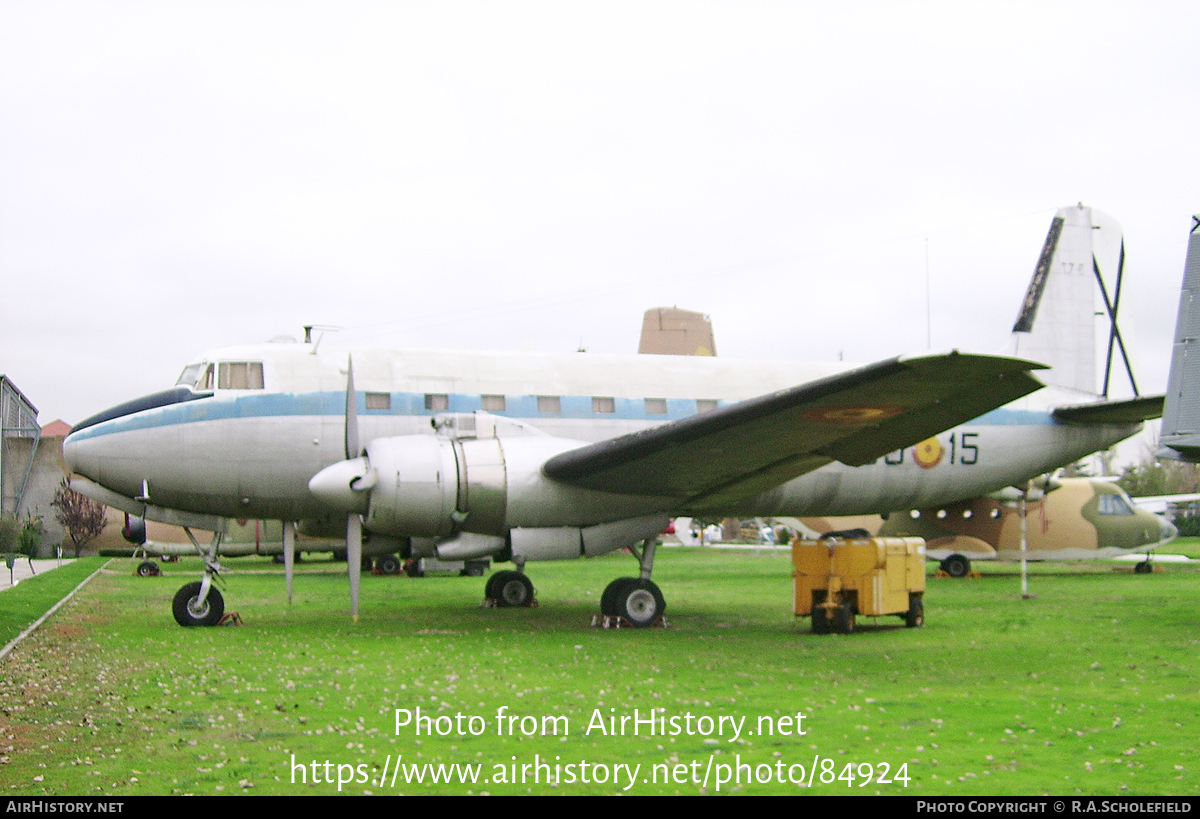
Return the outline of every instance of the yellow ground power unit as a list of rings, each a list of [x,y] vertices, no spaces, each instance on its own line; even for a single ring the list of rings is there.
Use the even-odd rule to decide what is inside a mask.
[[[796,616],[811,616],[813,633],[821,634],[830,632],[853,633],[857,616],[899,615],[908,627],[919,627],[924,623],[923,597],[926,585],[925,572],[925,541],[921,538],[875,538],[847,539],[827,537],[819,540],[796,540],[792,543],[794,571],[794,603]]]

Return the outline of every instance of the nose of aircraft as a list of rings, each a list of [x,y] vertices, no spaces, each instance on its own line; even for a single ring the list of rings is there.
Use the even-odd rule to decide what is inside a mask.
[[[1164,544],[1174,540],[1178,535],[1178,530],[1176,526],[1165,518],[1160,516],[1159,518],[1160,544]]]
[[[63,455],[65,463],[69,471],[76,472],[77,462],[76,454],[77,450],[76,442],[72,441],[72,436],[68,435],[63,444]]]
[[[96,480],[98,476],[94,472],[94,458],[88,456],[86,443],[77,435],[73,433],[66,437],[63,443],[63,456],[65,464],[69,472]]]

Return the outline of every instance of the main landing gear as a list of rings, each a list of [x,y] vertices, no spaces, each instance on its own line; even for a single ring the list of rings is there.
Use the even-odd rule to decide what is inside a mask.
[[[959,578],[967,576],[971,569],[970,562],[968,558],[960,554],[953,554],[941,561],[939,568],[952,577]]]
[[[619,578],[613,581],[605,588],[601,600],[601,612],[607,623],[608,618],[617,618],[617,624],[627,624],[636,628],[641,628],[662,624],[666,604],[660,589],[650,578],[658,538],[651,537],[643,541],[641,555],[634,546],[629,549],[639,561],[641,572],[638,578]]]
[[[639,562],[640,572],[638,577],[619,578],[608,584],[601,597],[601,617],[605,627],[628,627],[643,628],[664,624],[663,616],[666,606],[662,592],[650,578],[657,541],[656,536],[643,541],[640,553],[636,545],[629,548]],[[517,569],[496,572],[488,579],[485,589],[486,604],[500,608],[531,607],[536,605],[535,591],[532,583],[523,570],[523,564],[518,564]]]
[[[503,608],[512,607],[529,607],[535,605],[534,587],[528,577],[521,571],[506,570],[495,573],[488,580],[485,589],[485,597],[497,607]]]

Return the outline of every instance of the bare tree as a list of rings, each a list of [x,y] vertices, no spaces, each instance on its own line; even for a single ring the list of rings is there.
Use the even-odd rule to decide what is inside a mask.
[[[73,544],[76,558],[80,556],[82,549],[92,540],[101,534],[107,522],[105,506],[82,495],[71,489],[66,478],[61,483],[51,504],[56,510],[56,518],[68,533]]]

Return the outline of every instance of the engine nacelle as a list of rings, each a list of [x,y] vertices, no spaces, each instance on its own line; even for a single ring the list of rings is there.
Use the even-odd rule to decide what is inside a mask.
[[[146,543],[147,537],[146,522],[144,518],[126,513],[125,512],[122,534],[125,540],[130,543],[136,545],[141,545]]]
[[[656,535],[665,528],[670,518],[664,514],[654,514],[645,516],[587,527],[515,528],[510,531],[512,559],[518,562],[569,559],[599,556]]]
[[[448,415],[435,418],[436,435],[416,435],[374,439],[366,447],[366,456],[336,463],[316,474],[308,488],[332,510],[362,514],[367,532],[392,536],[436,539],[438,556],[481,556],[511,549],[514,559],[544,560],[602,554],[649,536],[665,526],[666,499],[618,495],[575,487],[545,478],[540,468],[551,456],[581,446],[583,442],[546,436],[516,422],[480,413],[476,415]]]
[[[459,468],[453,441],[431,436],[402,436],[372,441],[367,448],[367,459],[374,474],[374,485],[369,491],[369,504],[363,521],[367,530],[419,537],[447,537],[454,533],[457,522],[465,522],[470,512],[468,508],[459,509]],[[499,489],[501,496],[504,488],[502,483]]]

